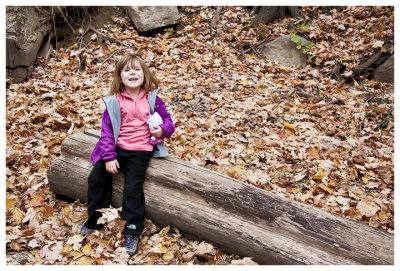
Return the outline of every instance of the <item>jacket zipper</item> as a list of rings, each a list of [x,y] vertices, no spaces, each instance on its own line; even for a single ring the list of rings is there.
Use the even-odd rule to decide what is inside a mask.
[[[137,110],[136,104],[136,100],[134,100],[135,107],[135,111],[134,114],[135,112],[135,117],[137,117],[136,115],[137,111],[136,108]]]

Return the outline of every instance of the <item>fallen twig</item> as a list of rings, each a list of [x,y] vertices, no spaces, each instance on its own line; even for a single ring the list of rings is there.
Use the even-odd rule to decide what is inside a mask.
[[[266,42],[265,38],[264,40],[260,41],[255,45],[251,47],[250,48],[245,50],[244,53],[247,53],[252,50],[255,51],[256,51],[255,49],[260,45],[265,42]]]
[[[243,47],[240,43],[239,47],[241,51],[241,55],[243,60],[245,59],[245,54],[243,48]]]
[[[212,21],[210,25],[210,34],[214,33],[213,32],[214,29],[215,31],[214,35],[215,35],[217,27],[218,19],[220,15],[223,8],[223,6],[218,6],[215,13],[214,14]]]
[[[91,26],[90,25],[89,29],[97,34],[102,36],[107,39],[111,41],[119,44],[123,46],[127,46],[127,45],[120,41],[110,37],[100,32],[93,27]]]
[[[203,90],[202,88],[192,89],[187,88],[183,89],[170,89],[165,91],[172,92],[187,92],[189,90],[195,91],[199,91]],[[216,84],[222,87],[211,88],[205,87],[204,86],[204,90],[206,90],[208,92],[215,92],[220,90],[223,89],[223,86],[225,86],[225,83],[221,82],[223,83]],[[164,90],[159,90],[159,92],[162,92],[166,90]]]
[[[78,43],[80,44],[79,47],[80,50],[81,46],[80,48],[81,44],[83,44],[87,47],[85,43],[83,42],[83,38],[86,33],[90,30],[91,22],[91,17],[89,13],[85,10],[85,12],[89,17],[89,25],[84,32],[82,32],[78,39]]]
[[[68,20],[65,16],[63,12],[59,6],[56,7],[59,9],[59,10],[65,21],[71,29],[74,33],[75,31],[75,30],[70,24]]]
[[[52,13],[53,25],[54,29],[55,41],[56,44],[55,47],[56,51],[58,49],[57,38],[57,33],[55,23],[54,11],[54,7],[51,8]]]
[[[255,48],[251,48],[258,57],[261,58],[262,57],[259,53]]]
[[[306,92],[305,92],[298,87],[296,87],[292,89],[277,89],[272,91],[276,92],[280,92],[280,98],[288,99],[289,98],[295,93],[300,97],[307,98],[315,98],[321,101],[323,100],[328,101],[334,104],[342,104],[342,103],[341,99],[337,98],[323,97],[316,95],[310,94]]]
[[[116,53],[119,51],[126,49],[128,48],[126,47],[122,48],[120,48],[114,51],[103,61],[102,61],[100,66],[98,70],[98,75],[96,81],[96,83],[99,82],[100,78],[100,72],[103,65],[108,60]]]
[[[372,96],[365,102],[368,103],[373,101],[379,104],[382,104],[386,102],[386,100],[384,96],[388,94],[394,94],[394,92],[392,88],[390,91],[387,91],[383,93],[378,93],[378,94],[371,92],[366,93],[367,95],[369,94]]]

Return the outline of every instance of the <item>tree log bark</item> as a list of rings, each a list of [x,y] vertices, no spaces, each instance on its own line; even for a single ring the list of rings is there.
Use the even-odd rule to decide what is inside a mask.
[[[383,54],[382,50],[379,50],[371,56],[358,67],[353,74],[359,74],[364,72],[381,58]],[[384,44],[383,47],[383,51],[386,52],[388,51],[390,47],[394,44],[394,34],[386,39]],[[386,54],[382,62],[391,56],[390,55],[390,54]]]
[[[288,199],[273,194],[226,176],[172,157],[162,159],[153,158],[148,168],[144,188],[146,199],[146,217],[153,219],[162,225],[177,227],[182,233],[211,243],[228,252],[251,257],[261,264],[394,264],[394,240],[393,235],[361,223]],[[62,155],[48,170],[48,179],[51,190],[58,194],[85,202],[87,198],[87,177],[92,167],[89,157],[100,134],[98,131],[89,130],[69,137],[62,143]],[[114,177],[112,205],[116,207],[122,206],[123,172]]]

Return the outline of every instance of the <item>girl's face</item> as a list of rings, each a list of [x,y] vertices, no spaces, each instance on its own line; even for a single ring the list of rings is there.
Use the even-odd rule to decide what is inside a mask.
[[[135,61],[129,62],[125,65],[121,71],[120,76],[121,76],[121,80],[126,90],[135,91],[140,89],[144,81],[144,75],[143,70],[140,64],[137,60],[133,60]]]

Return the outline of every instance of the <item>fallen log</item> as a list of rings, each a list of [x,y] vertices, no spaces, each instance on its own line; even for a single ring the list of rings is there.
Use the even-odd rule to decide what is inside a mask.
[[[392,234],[346,218],[276,195],[226,176],[172,157],[162,159],[153,158],[148,168],[144,188],[146,196],[146,217],[153,219],[162,225],[177,227],[183,234],[210,242],[227,252],[251,257],[260,264],[371,264],[390,265],[394,264],[394,239]],[[62,155],[48,170],[48,179],[51,190],[58,194],[74,199],[79,199],[84,203],[87,199],[87,177],[92,167],[89,157],[99,136],[99,131],[90,130],[72,135],[62,143]],[[123,172],[114,177],[112,205],[116,207],[122,206]]]
[[[387,59],[391,56],[387,52],[394,43],[394,35],[392,35],[387,38],[386,38],[383,47],[382,45],[382,49],[376,52],[371,56],[367,58],[364,62],[360,64],[358,68],[353,71],[353,75],[358,74],[358,75],[364,72],[369,68],[375,64],[379,60],[380,63],[385,62],[383,61]],[[381,59],[382,57],[383,55],[383,59]]]

